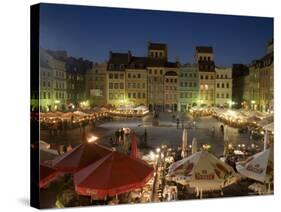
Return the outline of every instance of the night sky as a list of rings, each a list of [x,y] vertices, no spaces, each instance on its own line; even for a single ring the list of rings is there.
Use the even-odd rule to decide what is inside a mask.
[[[40,43],[41,47],[55,50],[66,50],[70,56],[81,57],[97,62],[101,62],[108,59],[109,51],[118,52],[126,52],[130,49],[135,56],[145,56],[147,53],[147,45],[148,41],[155,42],[163,42],[168,44],[169,58],[173,62],[177,56],[183,64],[187,62],[194,63],[195,46],[202,45],[209,45],[214,47],[216,65],[221,66],[230,66],[234,63],[240,63],[249,64],[251,60],[260,58],[265,54],[267,42],[273,38],[273,19],[269,18],[238,16],[233,16],[213,15],[194,13],[168,12],[144,10],[134,10],[110,8],[92,7],[48,4],[42,4],[40,22],[41,22],[40,35]]]

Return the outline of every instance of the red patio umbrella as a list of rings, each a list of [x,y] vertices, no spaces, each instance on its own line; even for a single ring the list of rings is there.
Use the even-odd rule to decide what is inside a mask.
[[[131,141],[131,156],[135,158],[138,158],[139,155],[138,154],[137,142],[136,135],[134,134],[132,134]]]
[[[85,168],[74,174],[74,180],[75,188],[76,192],[82,195],[91,196],[95,196],[100,198],[108,196],[113,196],[121,193],[128,192],[135,189],[145,186],[145,185],[153,175],[154,169],[145,162],[139,159],[128,156],[115,151],[96,162],[90,165]]]
[[[61,174],[56,170],[47,165],[47,163],[45,164],[40,164],[40,175],[39,188],[43,188],[44,187],[59,176]]]
[[[92,163],[97,161],[112,152],[111,151],[111,150],[103,146],[93,143],[82,143],[70,151],[66,153],[61,156],[54,159],[52,163],[53,167],[58,170],[63,172],[70,173],[74,173],[87,166]]]

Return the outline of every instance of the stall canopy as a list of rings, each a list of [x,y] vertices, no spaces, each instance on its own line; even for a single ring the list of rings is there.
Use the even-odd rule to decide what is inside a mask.
[[[270,148],[256,154],[250,157],[245,161],[244,162],[240,162],[236,167],[238,172],[244,176],[248,178],[253,179],[257,181],[265,183],[269,183],[273,181],[273,153],[271,148]]]
[[[228,165],[220,160],[210,153],[206,151],[202,151],[194,154],[188,157],[174,163],[170,166],[168,175],[168,179],[184,185],[189,185],[190,187],[194,187],[202,191],[215,190],[219,190],[235,182],[236,178],[234,170]]]
[[[84,143],[79,145],[70,151],[57,158],[54,159],[52,163],[53,167],[63,172],[70,173],[74,173],[88,165],[97,161],[102,158],[111,153],[111,150],[107,148],[97,144],[93,143]]]
[[[40,164],[40,177],[39,188],[43,188],[44,187],[57,178],[60,174],[60,172],[59,172],[46,164]]]
[[[76,192],[82,195],[93,196],[101,198],[104,197],[117,195],[121,193],[128,192],[135,189],[143,187],[149,180],[153,175],[154,169],[145,162],[139,159],[128,156],[115,151],[114,151],[105,157],[99,160],[74,174],[74,180],[75,188]]]

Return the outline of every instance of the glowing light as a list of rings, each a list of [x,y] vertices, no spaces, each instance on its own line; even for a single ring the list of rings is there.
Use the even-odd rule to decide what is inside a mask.
[[[87,139],[88,143],[92,143],[96,141],[97,141],[98,137],[93,135],[91,136]]]
[[[157,148],[156,151],[158,154],[160,152],[160,148]]]

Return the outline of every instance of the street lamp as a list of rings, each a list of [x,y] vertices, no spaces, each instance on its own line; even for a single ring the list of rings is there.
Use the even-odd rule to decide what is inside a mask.
[[[255,100],[251,100],[252,107],[253,111],[255,108],[254,107],[256,103],[256,101]]]

